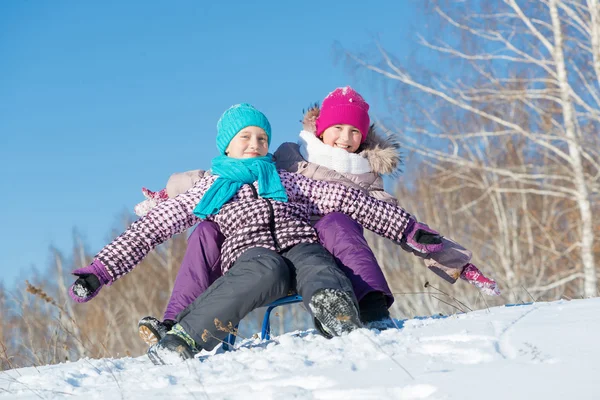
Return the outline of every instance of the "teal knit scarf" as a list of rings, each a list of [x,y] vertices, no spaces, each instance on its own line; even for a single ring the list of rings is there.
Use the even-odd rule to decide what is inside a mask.
[[[211,172],[218,177],[204,195],[194,210],[194,214],[202,219],[218,213],[223,205],[235,195],[244,184],[251,184],[258,180],[258,194],[262,197],[284,202],[288,201],[287,194],[277,171],[271,154],[267,154],[268,156],[243,159],[238,159],[225,156],[218,156],[213,158]]]

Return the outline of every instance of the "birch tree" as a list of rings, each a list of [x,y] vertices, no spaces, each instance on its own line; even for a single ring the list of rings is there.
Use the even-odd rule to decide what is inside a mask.
[[[381,78],[390,85],[397,85],[428,104],[420,110],[424,122],[401,128],[403,146],[430,161],[446,163],[463,169],[485,172],[489,178],[482,199],[493,203],[498,193],[521,194],[524,201],[534,196],[562,200],[563,213],[574,207],[577,211],[576,235],[563,237],[573,241],[565,246],[578,252],[576,265],[564,267],[568,275],[556,276],[552,281],[538,282],[538,287],[556,287],[574,281],[580,282],[580,296],[597,296],[598,283],[594,252],[594,202],[598,197],[598,184],[600,177],[600,154],[596,145],[600,123],[600,13],[597,0],[505,0],[497,2],[441,1],[429,2],[437,23],[429,25],[446,27],[418,40],[425,48],[446,59],[448,69],[426,78],[420,73],[399,62],[381,45],[377,45],[378,57],[373,59],[349,53],[351,60]],[[482,148],[507,144],[513,142],[524,142],[522,164],[489,163]],[[448,122],[448,112],[457,120],[469,120],[468,130],[459,131]],[[506,279],[511,279],[511,268],[506,266]]]

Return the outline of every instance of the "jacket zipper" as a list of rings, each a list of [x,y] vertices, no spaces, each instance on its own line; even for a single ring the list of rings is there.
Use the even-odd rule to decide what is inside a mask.
[[[271,202],[267,199],[263,199],[267,203],[269,210],[269,229],[277,252],[281,252],[281,247],[279,242],[276,236],[275,231],[274,209]],[[259,198],[257,191],[253,184],[249,184],[252,191],[255,199]]]

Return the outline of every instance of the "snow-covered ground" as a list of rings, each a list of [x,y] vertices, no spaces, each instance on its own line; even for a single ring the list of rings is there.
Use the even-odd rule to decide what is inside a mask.
[[[381,332],[362,330],[328,341],[311,331],[286,334],[264,344],[247,339],[237,351],[206,356],[175,366],[154,366],[146,357],[113,359],[87,359],[72,363],[7,371],[0,375],[0,399],[53,399],[57,398],[114,399],[180,399],[428,399],[529,400],[600,399],[600,298],[495,308],[442,318],[415,319],[397,322],[403,327]]]

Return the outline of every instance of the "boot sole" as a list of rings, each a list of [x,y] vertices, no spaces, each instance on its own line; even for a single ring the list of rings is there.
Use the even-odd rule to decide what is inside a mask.
[[[166,363],[154,352],[154,348],[150,348],[147,353],[148,356],[151,361],[154,365],[166,365]]]
[[[147,354],[154,365],[175,365],[190,359],[193,359],[195,355],[192,349],[181,339],[179,339],[180,343],[173,343],[175,335],[167,335],[167,338],[161,340],[158,344],[150,346],[147,352]]]
[[[151,346],[157,343],[158,343],[158,338],[156,334],[149,328],[146,326],[139,326],[138,329],[138,333],[141,339],[149,346]]]
[[[317,294],[312,298],[318,302],[311,301],[310,306],[314,316],[320,324],[322,329],[321,332],[327,338],[331,338],[331,336],[339,336],[363,327],[360,321],[358,310],[354,304],[351,297],[346,292],[337,291],[327,291],[327,294]],[[325,296],[329,300],[325,300],[321,296]]]

